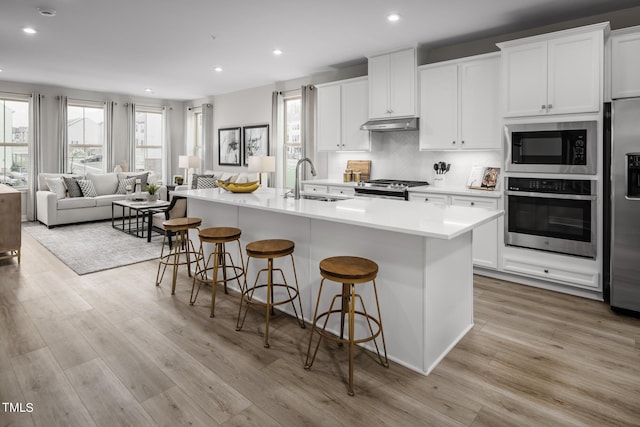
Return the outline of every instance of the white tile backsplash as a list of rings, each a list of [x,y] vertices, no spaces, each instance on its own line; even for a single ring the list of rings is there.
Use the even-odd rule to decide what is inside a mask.
[[[373,133],[371,152],[344,152],[328,153],[327,160],[327,178],[341,180],[348,160],[372,160],[371,179],[380,179],[385,178],[394,179],[425,180],[432,183],[435,173],[433,167],[434,163],[441,161],[451,164],[450,172],[446,174],[447,186],[465,186],[472,166],[493,166],[503,169],[503,160],[500,150],[470,151],[419,151],[419,131],[414,131],[391,132]]]

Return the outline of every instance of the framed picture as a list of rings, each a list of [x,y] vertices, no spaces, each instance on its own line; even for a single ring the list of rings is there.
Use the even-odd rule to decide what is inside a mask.
[[[232,128],[218,129],[219,165],[224,165],[241,166],[241,136],[240,127],[236,127]]]
[[[243,127],[244,138],[243,159],[243,163],[246,167],[248,164],[248,158],[251,156],[265,156],[269,155],[269,126],[267,123],[262,125],[248,126]]]

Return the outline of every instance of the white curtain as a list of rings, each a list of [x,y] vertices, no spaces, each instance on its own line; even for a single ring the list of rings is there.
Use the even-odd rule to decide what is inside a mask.
[[[67,112],[68,100],[68,96],[58,96],[58,131],[59,161],[58,172],[64,173],[68,171],[68,159],[67,144],[68,134],[67,136],[68,127]]]
[[[171,149],[172,145],[171,141],[170,122],[170,112],[173,110],[169,107],[163,105],[162,112],[162,123],[163,131],[162,140],[163,152],[162,179],[165,184],[171,184],[172,158]]]
[[[212,104],[202,104],[202,153],[201,164],[202,170],[215,170],[214,157],[215,157],[214,150],[214,137],[213,114],[213,109]]]
[[[282,160],[276,163],[275,187],[280,188],[284,188],[284,175],[286,172],[285,161],[286,163],[286,154],[284,150],[283,107],[283,94],[279,91],[274,91],[272,94],[272,106],[271,131],[270,140],[274,142],[271,145],[271,151],[270,155],[275,155],[276,159],[280,159]],[[267,186],[272,185],[268,181]]]
[[[135,171],[135,148],[136,144],[135,137],[136,116],[135,118],[136,107],[134,103],[126,104],[127,110],[127,120],[128,150],[128,155],[129,171]]]
[[[27,210],[27,220],[32,221],[37,219],[36,204],[36,193],[38,186],[38,175],[44,168],[42,154],[42,99],[45,97],[37,93],[33,93],[31,98],[30,109],[30,122],[29,127],[30,131],[29,164],[29,184]]]
[[[302,149],[302,157],[308,157],[314,164],[317,170],[319,165],[316,164],[315,128],[315,116],[316,94],[316,88],[312,85],[301,86],[301,127]],[[306,162],[303,167],[303,178],[308,180]]]
[[[106,171],[108,172],[113,170],[115,165],[114,164],[115,153],[114,142],[114,109],[117,104],[113,101],[106,101],[104,106],[105,110],[105,128],[104,126],[106,148],[105,159]]]

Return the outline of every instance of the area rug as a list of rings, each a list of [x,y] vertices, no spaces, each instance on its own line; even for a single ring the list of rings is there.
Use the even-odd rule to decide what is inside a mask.
[[[148,243],[146,238],[139,238],[114,229],[111,225],[111,221],[106,221],[54,227],[50,229],[39,223],[33,223],[24,226],[24,230],[32,236],[58,258],[79,275],[105,270],[158,258],[161,251],[162,238],[156,235]]]

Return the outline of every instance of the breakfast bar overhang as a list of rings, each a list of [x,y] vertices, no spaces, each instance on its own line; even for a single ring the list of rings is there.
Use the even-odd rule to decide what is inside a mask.
[[[277,238],[295,241],[295,262],[305,320],[311,321],[321,278],[318,265],[326,257],[342,255],[361,256],[375,261],[379,266],[377,281],[381,312],[389,359],[426,376],[473,326],[473,289],[472,230],[503,215],[503,211],[455,206],[436,206],[420,203],[372,198],[360,198],[326,201],[286,198],[283,190],[262,187],[250,194],[232,193],[216,188],[180,191],[180,195],[188,198],[188,216],[202,218],[202,228],[217,226],[232,226],[242,229],[241,241],[243,246],[254,240]],[[363,291],[365,305],[370,306],[374,294]],[[282,266],[286,274],[291,274],[287,266]],[[196,234],[190,237],[197,242]],[[248,274],[255,278],[255,271]]]

